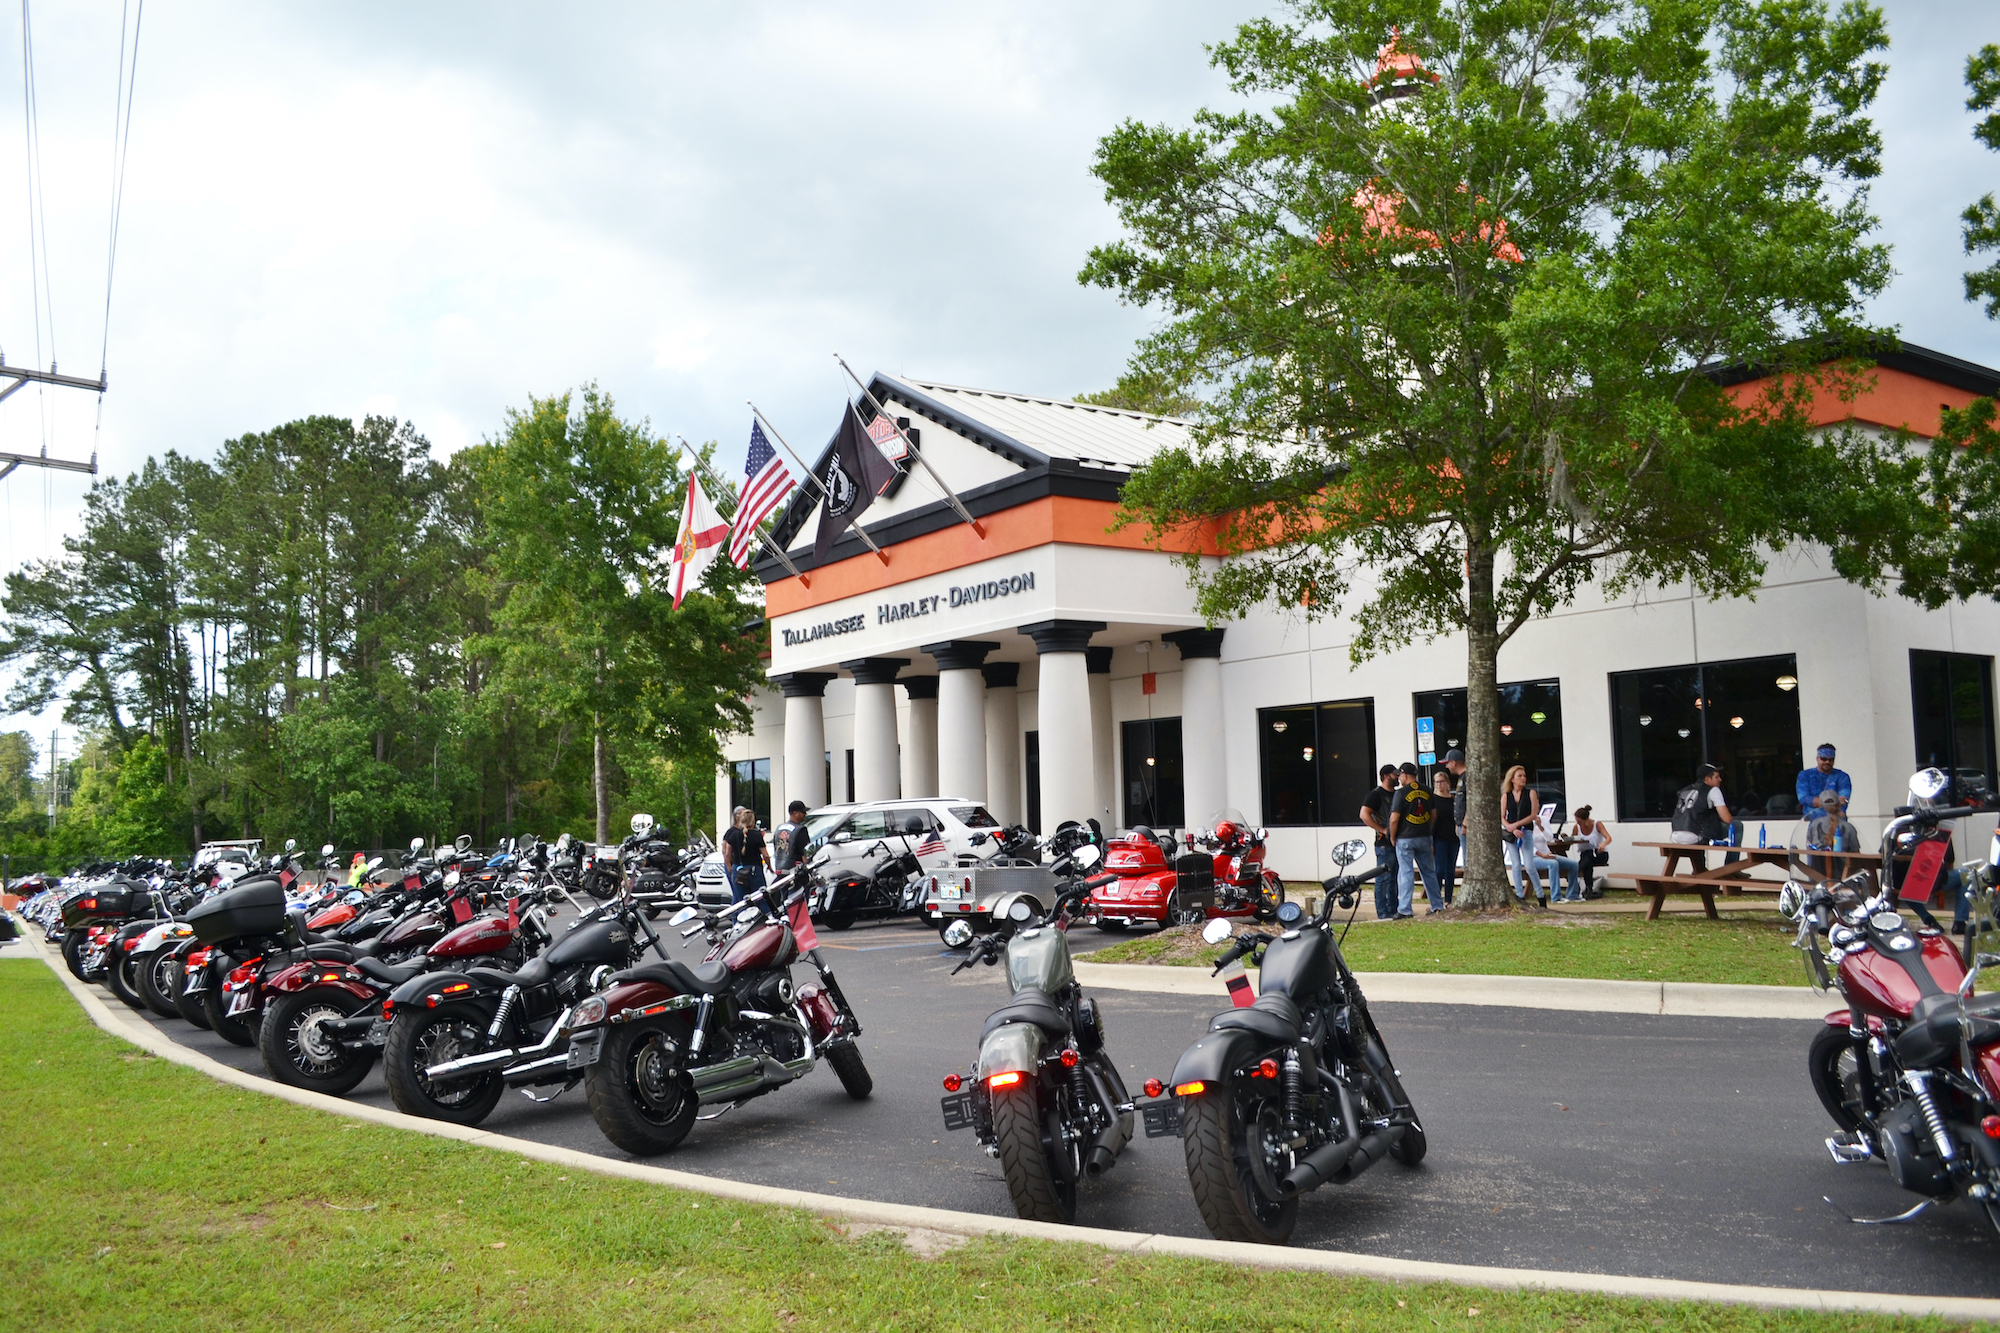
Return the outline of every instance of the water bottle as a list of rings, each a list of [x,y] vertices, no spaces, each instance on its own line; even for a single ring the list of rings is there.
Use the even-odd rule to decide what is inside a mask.
[[[1766,847],[1766,826],[1760,824],[1758,845],[1761,850]]]

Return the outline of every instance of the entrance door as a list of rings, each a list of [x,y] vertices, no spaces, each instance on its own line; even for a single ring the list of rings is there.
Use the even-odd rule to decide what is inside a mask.
[[[1186,818],[1183,787],[1181,718],[1164,718],[1122,722],[1122,744],[1124,787],[1124,824],[1128,827],[1142,823],[1157,830],[1184,827]]]

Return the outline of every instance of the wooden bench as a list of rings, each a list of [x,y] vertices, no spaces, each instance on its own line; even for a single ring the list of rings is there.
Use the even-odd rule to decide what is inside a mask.
[[[1749,872],[1756,867],[1774,868],[1792,874],[1793,853],[1785,847],[1720,847],[1711,845],[1639,842],[1633,846],[1655,848],[1663,854],[1663,873],[1656,875],[1629,875],[1639,895],[1652,897],[1647,920],[1658,919],[1669,893],[1699,894],[1707,917],[1719,919],[1714,900],[1718,892],[1730,897],[1745,894],[1776,895],[1785,886],[1783,881],[1753,879]],[[1857,852],[1815,852],[1810,855],[1821,858],[1845,871],[1880,864],[1877,855]],[[1698,858],[1714,856],[1721,861],[1703,870],[1692,870]],[[1689,870],[1678,872],[1681,861],[1686,860]]]

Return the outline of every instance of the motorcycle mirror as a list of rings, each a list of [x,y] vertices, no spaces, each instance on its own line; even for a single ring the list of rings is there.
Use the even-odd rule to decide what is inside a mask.
[[[350,905],[358,905],[364,902],[366,898],[365,894],[358,890],[352,890],[345,896],[344,901]]]
[[[693,906],[685,906],[670,918],[668,924],[672,926],[682,925],[696,918],[698,914]]]
[[[1331,857],[1335,864],[1344,867],[1358,861],[1366,850],[1366,845],[1359,839],[1351,839],[1337,845],[1332,851]]]
[[[446,873],[443,879],[444,888],[450,889],[455,888],[461,880],[460,872],[455,869]]]
[[[1071,853],[1071,859],[1080,871],[1087,871],[1096,867],[1102,860],[1102,852],[1096,845],[1086,844],[1078,847]]]
[[[1276,918],[1279,923],[1288,927],[1297,925],[1304,917],[1303,909],[1295,902],[1289,901],[1280,905],[1276,912]]]
[[[963,919],[957,919],[950,922],[941,934],[944,945],[955,949],[963,947],[972,940],[974,933],[970,923]]]
[[[652,832],[655,826],[655,822],[652,816],[646,813],[636,813],[631,817],[630,825],[633,835],[642,839],[648,837]]]
[[[409,850],[413,853],[420,853],[425,845],[425,840],[421,837],[414,837],[409,844]]]
[[[296,839],[287,839],[284,850],[288,853],[295,851],[297,847],[297,843]]]
[[[1950,780],[1943,770],[1935,767],[1929,767],[1919,771],[1910,778],[1909,791],[1912,798],[1924,800],[1938,800],[1944,796],[1950,785]]]
[[[1034,906],[1024,897],[1015,900],[1009,907],[1007,911],[1007,919],[1018,924],[1023,924],[1032,920],[1035,914]]]
[[[327,843],[322,846],[320,854],[324,857],[329,857],[335,854],[335,846],[331,843]]]
[[[1777,901],[1778,909],[1784,920],[1797,921],[1804,910],[1805,893],[1797,881],[1789,881],[1781,888]]]
[[[1233,937],[1233,929],[1229,920],[1218,918],[1208,921],[1201,933],[1202,940],[1210,944],[1218,944]]]
[[[566,852],[572,844],[572,836],[566,832],[560,835],[555,845],[558,852]]]
[[[472,837],[468,834],[460,834],[454,841],[454,849],[460,852],[465,852],[470,850],[472,846]]]
[[[382,866],[384,862],[384,857],[378,856],[368,861],[365,868],[367,871],[372,872]]]

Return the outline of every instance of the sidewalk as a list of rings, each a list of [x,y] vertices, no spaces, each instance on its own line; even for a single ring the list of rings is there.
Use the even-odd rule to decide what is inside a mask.
[[[1379,1003],[1447,1004],[1728,1018],[1818,1020],[1842,1005],[1837,995],[1820,995],[1806,987],[1711,984],[1404,972],[1356,972],[1369,1000]],[[1204,967],[1092,963],[1080,960],[1073,964],[1077,978],[1085,988],[1212,997],[1220,1008],[1227,998],[1223,984]]]

